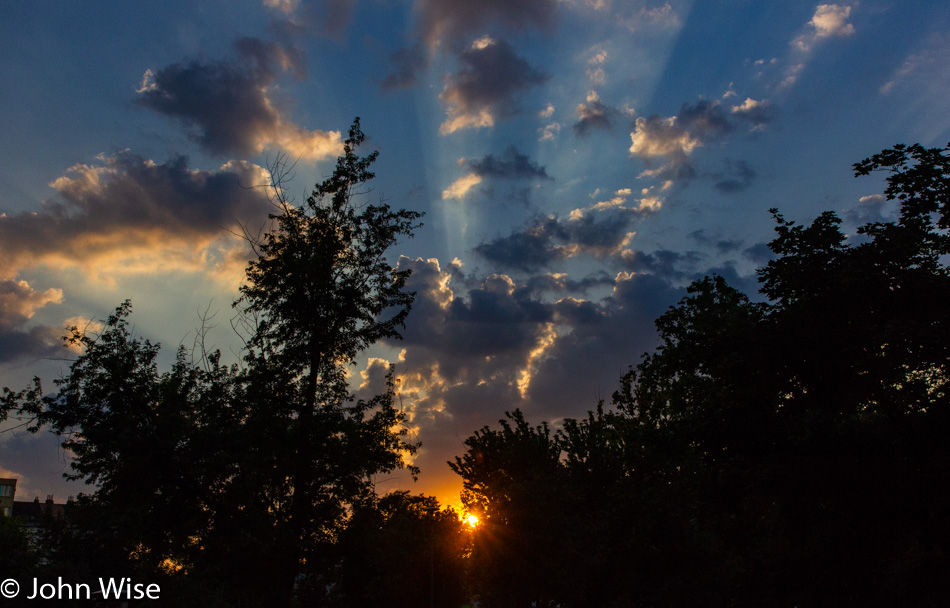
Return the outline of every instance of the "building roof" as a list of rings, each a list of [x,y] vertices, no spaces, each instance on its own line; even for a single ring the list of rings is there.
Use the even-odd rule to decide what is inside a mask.
[[[38,497],[31,501],[14,501],[12,516],[23,519],[27,525],[38,525],[42,523],[44,516],[48,513],[54,517],[63,517],[65,505],[61,503],[53,503],[53,496],[48,496],[46,502],[40,502]]]

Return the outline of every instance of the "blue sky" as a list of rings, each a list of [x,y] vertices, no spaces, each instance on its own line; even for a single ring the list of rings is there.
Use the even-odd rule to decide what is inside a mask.
[[[207,342],[229,354],[238,346],[228,321],[249,253],[232,232],[239,223],[259,222],[269,209],[259,185],[279,153],[298,160],[288,192],[299,200],[327,175],[352,117],[360,116],[369,149],[380,150],[372,198],[426,213],[422,230],[391,252],[392,263],[413,268],[417,302],[401,342],[380,344],[353,368],[353,386],[375,391],[387,362],[396,363],[413,438],[422,441],[418,484],[401,475],[379,480],[379,490],[408,487],[456,504],[459,484],[446,465],[475,430],[519,406],[534,421],[580,416],[614,391],[620,375],[655,343],[653,322],[695,278],[716,271],[752,294],[771,234],[770,206],[800,222],[832,209],[844,217],[846,230],[891,213],[879,177],[853,179],[851,164],[898,142],[942,146],[950,140],[950,7],[941,2],[873,0],[837,4],[612,0],[272,0],[237,2],[195,0],[157,3],[4,2],[0,11],[0,385],[21,388],[36,374],[48,387],[69,368],[58,339],[65,325],[102,319],[127,297],[133,300],[136,333],[163,344],[168,358],[179,344],[193,345],[201,311],[216,314]],[[20,476],[20,495],[74,494],[82,489],[59,479],[68,461],[53,438],[9,432],[0,437],[0,473]]]

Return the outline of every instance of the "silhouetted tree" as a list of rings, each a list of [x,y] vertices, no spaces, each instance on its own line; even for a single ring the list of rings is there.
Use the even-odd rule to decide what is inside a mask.
[[[459,608],[467,604],[465,581],[465,561],[473,533],[451,508],[439,509],[438,501],[433,497],[409,494],[403,490],[357,505],[337,546],[338,564],[337,577],[330,593],[331,605],[343,607],[358,606],[379,606],[411,608],[434,606],[442,608]]]
[[[899,220],[861,226],[856,239],[846,239],[833,212],[824,213],[808,226],[796,225],[776,213],[776,238],[769,244],[776,257],[758,272],[767,303],[754,304],[719,278],[707,278],[692,285],[689,296],[658,320],[662,346],[626,375],[614,402],[637,423],[629,426],[648,449],[638,468],[657,479],[663,475],[697,506],[668,521],[689,539],[683,554],[704,559],[700,572],[711,572],[682,603],[795,604],[841,603],[887,605],[902,601],[931,604],[947,590],[945,582],[947,528],[941,515],[950,509],[946,439],[948,429],[947,374],[950,357],[950,275],[946,266],[947,150],[897,146],[854,166],[859,176],[874,170],[889,171],[887,197],[901,201]]]
[[[946,440],[950,427],[950,241],[950,158],[946,149],[898,146],[855,165],[856,173],[888,172],[886,196],[900,203],[899,219],[862,225],[854,237],[845,237],[836,214],[825,212],[807,226],[788,221],[775,211],[776,235],[770,246],[776,257],[758,272],[765,300],[757,303],[716,276],[693,282],[686,297],[656,320],[661,345],[621,379],[611,413],[600,406],[585,419],[563,421],[559,431],[529,424],[518,411],[496,429],[483,428],[466,441],[467,452],[451,465],[463,479],[467,507],[485,510],[487,526],[476,535],[471,562],[476,595],[485,606],[772,605],[938,605],[949,591],[950,461]]]
[[[318,547],[330,541],[345,517],[347,506],[372,494],[371,475],[403,466],[402,454],[416,449],[402,439],[405,431],[397,428],[404,416],[394,405],[394,381],[391,374],[387,392],[369,401],[354,400],[345,373],[358,354],[382,338],[397,338],[415,295],[404,290],[409,271],[398,271],[386,260],[385,253],[401,236],[412,236],[421,214],[362,201],[365,186],[375,175],[368,170],[379,154],[375,152],[361,158],[356,154],[365,137],[356,118],[332,175],[317,186],[305,203],[296,207],[284,197],[279,166],[274,171],[273,191],[279,212],[271,216],[276,226],[254,243],[259,255],[247,268],[247,280],[235,305],[256,324],[248,342],[246,383],[254,418],[267,418],[263,426],[276,432],[263,439],[274,464],[266,476],[251,476],[269,499],[268,509],[277,515],[271,558],[276,569],[269,585],[276,593],[273,603],[286,606],[300,577],[325,560]]]
[[[77,553],[87,552],[83,559],[113,571],[160,572],[164,564],[188,565],[195,543],[191,539],[200,538],[208,524],[208,496],[230,470],[215,454],[221,443],[213,437],[226,437],[236,427],[226,424],[220,413],[229,409],[234,371],[221,366],[215,353],[203,368],[193,365],[182,348],[169,372],[159,373],[156,362],[159,346],[131,335],[127,324],[132,305],[126,301],[109,317],[102,331],[92,335],[74,327],[66,342],[82,350],[65,378],[56,381],[58,392],[45,396],[38,378],[31,388],[17,393],[5,389],[4,407],[31,421],[30,431],[46,427],[63,438],[62,446],[73,454],[68,479],[82,481],[95,488],[91,494],[81,495],[70,510],[70,520],[80,528],[68,536]],[[56,546],[51,551],[70,551],[64,546]],[[75,546],[82,537],[87,541],[84,547]]]
[[[168,600],[176,605],[226,603],[243,606],[283,606],[324,601],[336,562],[332,548],[353,505],[372,500],[371,475],[404,466],[403,455],[417,448],[404,440],[403,414],[395,404],[395,377],[390,371],[385,392],[367,400],[355,399],[346,380],[347,368],[361,352],[382,338],[397,338],[414,296],[404,289],[408,271],[397,271],[384,256],[401,236],[411,236],[421,214],[365,203],[363,187],[374,176],[368,169],[378,154],[360,157],[355,153],[365,138],[356,119],[332,175],[299,207],[284,198],[284,167],[275,163],[272,187],[276,208],[271,229],[251,242],[259,256],[247,267],[247,281],[236,304],[251,329],[242,368],[222,366],[219,353],[205,353],[195,362],[181,349],[170,372],[158,372],[159,346],[129,333],[130,303],[121,305],[98,333],[85,333],[74,327],[68,342],[81,350],[55,395],[45,395],[39,380],[21,392],[4,389],[1,413],[31,420],[31,431],[46,427],[63,437],[63,446],[75,454],[69,477],[92,485],[94,492],[77,500],[70,528],[61,530],[58,552],[64,563],[77,554],[94,575],[143,572],[165,577],[180,594]]]

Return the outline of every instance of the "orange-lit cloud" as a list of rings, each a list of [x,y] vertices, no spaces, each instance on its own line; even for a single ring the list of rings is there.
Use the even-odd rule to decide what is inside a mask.
[[[307,130],[291,122],[272,98],[278,78],[287,71],[301,78],[305,72],[302,54],[295,49],[253,38],[241,38],[236,43],[238,58],[233,60],[210,62],[199,60],[172,64],[155,71],[147,70],[138,91],[138,105],[180,121],[188,130],[191,137],[209,153],[221,156],[235,154],[247,155],[258,154],[266,148],[286,151],[296,158],[312,161],[334,157],[342,151],[341,133],[337,131]]]
[[[440,127],[440,133],[446,135],[464,129],[480,128],[493,126],[496,120],[509,117],[519,112],[516,97],[519,92],[547,81],[547,76],[528,64],[507,42],[484,37],[474,41],[458,58],[462,66],[461,70],[447,77],[440,99],[446,106],[447,117]]]
[[[97,165],[79,164],[50,184],[58,195],[44,202],[39,211],[0,216],[0,255],[4,260],[5,278],[10,279],[22,269],[40,264],[77,269],[87,276],[103,278],[116,273],[145,273],[178,270],[213,273],[226,267],[232,272],[243,244],[232,233],[245,223],[253,230],[263,225],[270,207],[264,189],[256,187],[269,181],[268,173],[256,164],[234,161],[225,164],[217,171],[192,170],[183,156],[159,165],[126,151],[112,156],[101,156]]]

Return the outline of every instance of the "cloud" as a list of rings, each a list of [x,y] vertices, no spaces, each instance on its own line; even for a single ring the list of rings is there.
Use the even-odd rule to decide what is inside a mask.
[[[619,22],[630,31],[636,33],[667,30],[680,27],[681,23],[679,16],[672,5],[668,2],[661,6],[649,8],[645,6],[638,11],[628,15],[617,15]]]
[[[606,82],[606,74],[604,69],[604,65],[608,58],[608,52],[605,50],[600,50],[591,57],[588,62],[587,76],[592,85],[604,85]]]
[[[851,12],[851,6],[832,4],[821,4],[816,7],[814,15],[804,27],[801,33],[791,40],[791,55],[787,60],[788,66],[785,70],[781,82],[776,86],[780,90],[789,88],[797,82],[815,48],[829,38],[851,36],[855,31],[854,25],[846,22]]]
[[[490,25],[497,24],[510,31],[522,31],[530,28],[546,31],[553,26],[559,3],[558,0],[421,0],[417,5],[419,13],[419,27],[421,39],[431,46],[439,44],[442,40],[458,40],[483,31]]]
[[[263,6],[276,9],[286,14],[291,14],[296,11],[300,4],[300,0],[262,0]]]
[[[412,86],[417,82],[419,73],[429,66],[430,55],[426,49],[433,51],[440,46],[453,53],[459,51],[459,41],[468,40],[489,30],[498,29],[509,32],[522,32],[531,28],[543,32],[550,31],[555,22],[560,0],[421,0],[415,3],[418,20],[414,42],[407,47],[397,51],[389,57],[393,68],[382,84],[384,89],[390,90]],[[459,120],[459,129],[468,126],[491,126],[483,115],[480,119]]]
[[[300,77],[304,74],[303,56],[298,51],[254,38],[241,38],[235,44],[238,54],[238,60],[210,62],[197,60],[169,65],[155,72],[146,71],[137,100],[138,105],[169,117],[177,119],[187,127],[192,138],[211,154],[221,156],[233,154],[250,155],[259,153],[265,148],[283,148],[293,156],[309,160],[335,157],[342,149],[340,132],[334,131],[308,131],[289,121],[279,109],[272,98],[277,79],[285,71]]]
[[[609,294],[598,302],[567,295],[553,301],[540,299],[528,285],[503,274],[488,275],[463,292],[453,287],[452,271],[440,267],[438,260],[400,259],[400,268],[413,268],[407,287],[417,293],[413,313],[408,319],[402,340],[391,344],[401,350],[396,364],[400,380],[399,395],[423,444],[417,461],[431,476],[451,479],[444,465],[447,456],[457,452],[459,441],[481,426],[494,423],[506,411],[519,407],[533,420],[555,420],[566,415],[578,416],[594,406],[598,396],[609,396],[623,371],[656,343],[653,320],[681,294],[658,277],[647,274],[619,273],[613,278],[599,277],[593,281]],[[550,284],[567,284],[563,274],[536,277]],[[373,378],[381,364],[368,368],[365,378]]]
[[[729,133],[735,129],[735,127],[719,101],[700,100],[693,104],[684,103],[676,117],[680,126],[701,139],[706,140]]]
[[[440,128],[440,133],[448,134],[461,129],[493,126],[496,119],[509,117],[518,113],[516,97],[519,92],[545,82],[548,76],[529,65],[526,60],[518,56],[508,43],[485,37],[476,41],[458,57],[462,67],[460,71],[447,77],[446,84],[440,98],[447,107],[447,118]]]
[[[634,207],[627,204],[631,193],[628,188],[616,192],[614,197],[587,207],[573,210],[567,219],[556,216],[539,217],[522,229],[476,246],[473,250],[483,258],[503,268],[532,272],[549,267],[557,261],[582,255],[603,259],[622,255],[633,236],[632,227],[635,222],[655,210],[659,203],[645,194]]]
[[[524,229],[479,245],[474,248],[475,253],[501,267],[531,272],[547,267],[555,261],[565,257],[565,251],[554,244],[561,240],[564,233],[557,218],[546,218],[536,222]]]
[[[716,180],[714,187],[721,192],[728,194],[732,194],[740,192],[748,188],[753,182],[758,173],[745,161],[733,161],[729,159],[724,159],[724,163],[726,167],[724,172],[710,175]]]
[[[555,122],[538,129],[539,137],[539,141],[546,141],[555,139],[559,135],[561,128],[560,123]]]
[[[622,258],[627,269],[640,273],[646,272],[663,277],[667,280],[674,281],[682,280],[692,272],[696,263],[701,260],[701,256],[695,252],[680,252],[669,250],[660,250],[649,252],[628,249],[623,252]]]
[[[743,244],[741,240],[729,239],[717,239],[707,236],[705,228],[690,232],[688,236],[702,245],[709,247],[713,247],[721,254],[727,253],[738,250]]]
[[[684,103],[676,116],[665,117],[656,115],[637,118],[631,136],[630,155],[642,160],[647,168],[641,175],[660,178],[669,181],[685,181],[695,178],[697,174],[689,159],[694,150],[711,141],[725,137],[737,129],[737,120],[756,124],[756,120],[769,121],[763,102],[751,102],[737,106],[740,110],[727,112],[719,100],[700,100],[694,103]],[[763,105],[761,112],[752,112]]]
[[[511,179],[551,179],[546,172],[545,168],[530,160],[528,156],[519,152],[515,146],[508,146],[499,159],[490,153],[481,159],[466,162],[475,174],[484,177]]]
[[[612,122],[621,116],[621,112],[614,108],[608,106],[601,102],[597,93],[591,90],[586,99],[586,103],[582,103],[577,106],[575,110],[578,120],[573,126],[575,133],[579,136],[584,136],[589,134],[592,129],[599,129],[608,130],[612,127]]]
[[[878,91],[883,95],[888,95],[897,90],[909,93],[916,99],[937,100],[946,99],[950,90],[950,34],[933,34],[923,41],[917,50],[906,57],[900,68],[896,69]]]
[[[676,116],[664,117],[654,115],[648,118],[644,117],[637,117],[635,124],[635,129],[631,134],[631,145],[629,149],[630,154],[644,159],[661,158],[685,159],[694,149],[703,145],[701,140],[684,128],[676,124]]]
[[[643,353],[653,349],[657,342],[654,320],[681,296],[682,290],[674,287],[665,279],[655,274],[621,272],[616,275],[610,295],[598,302],[564,298],[554,304],[557,326],[569,328],[559,334],[537,364],[526,393],[529,403],[541,412],[531,418],[551,420],[566,416],[575,417],[592,408],[600,398],[607,400],[618,385],[618,380],[631,364],[635,364]]]
[[[63,294],[60,289],[51,288],[41,292],[35,291],[25,280],[0,280],[0,363],[7,363],[19,360],[34,360],[44,357],[63,356],[63,343],[61,339],[65,332],[61,329],[43,325],[27,328],[26,326],[37,310],[51,304],[62,303]]]
[[[844,210],[843,219],[849,224],[856,227],[871,223],[891,222],[897,220],[898,210],[898,205],[888,200],[881,194],[873,194],[860,197],[857,206]]]
[[[767,242],[762,242],[751,245],[743,250],[743,254],[756,264],[757,267],[762,267],[775,257]]]
[[[464,198],[467,193],[475,186],[483,182],[483,178],[475,173],[470,173],[456,180],[446,189],[442,193],[443,200]]]
[[[855,30],[853,25],[847,22],[851,12],[851,7],[846,5],[826,4],[821,4],[816,7],[814,15],[806,26],[806,30],[793,40],[793,44],[803,51],[810,51],[816,43],[824,39],[832,37],[846,37],[854,34]]]
[[[390,62],[394,69],[386,76],[381,85],[384,90],[396,90],[411,87],[416,83],[418,73],[428,65],[428,55],[424,44],[420,41],[410,46],[396,51],[390,57]]]
[[[774,118],[774,110],[772,105],[766,100],[757,100],[750,98],[746,98],[742,104],[732,106],[731,111],[733,116],[750,124],[751,131],[759,131],[764,129]]]
[[[453,182],[442,194],[442,199],[461,199],[475,186],[486,180],[516,180],[551,179],[546,172],[545,168],[530,160],[528,156],[518,151],[516,147],[510,145],[499,158],[491,154],[477,160],[470,160],[460,159],[459,164],[468,168],[469,173]]]
[[[45,201],[39,211],[0,216],[0,257],[5,260],[6,278],[11,278],[19,269],[38,264],[76,268],[89,275],[119,271],[170,269],[208,270],[216,265],[224,267],[237,261],[228,257],[230,251],[208,249],[215,242],[224,239],[231,248],[235,241],[227,231],[239,223],[249,223],[252,228],[263,224],[270,208],[263,189],[253,187],[268,182],[267,173],[261,167],[241,161],[231,161],[216,171],[200,171],[189,167],[187,157],[176,157],[161,165],[125,151],[112,156],[100,156],[97,165],[78,164],[49,185],[57,191],[56,197]]]

